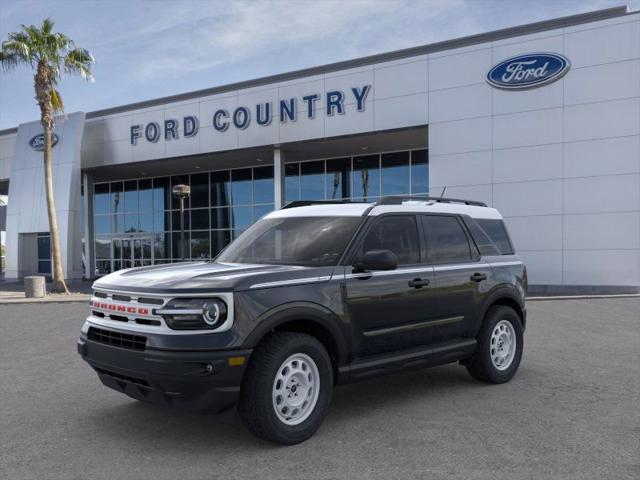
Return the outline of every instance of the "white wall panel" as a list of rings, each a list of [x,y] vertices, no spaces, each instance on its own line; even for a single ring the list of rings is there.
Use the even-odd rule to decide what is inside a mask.
[[[500,40],[493,42],[493,63],[496,64],[506,59],[514,56],[536,52],[554,52],[563,54],[563,43],[562,30],[555,30],[553,31],[547,31],[515,38]]]
[[[344,114],[335,114],[332,116],[325,116],[324,122],[325,124],[325,136],[336,136],[369,132],[374,130],[374,120],[373,109],[369,108],[358,112],[356,104],[346,104]]]
[[[541,215],[539,216],[515,217],[509,217],[505,219],[509,234],[515,247],[516,251],[527,250],[533,251],[542,250],[560,250],[563,248],[562,235],[562,215],[551,215],[547,216]]]
[[[320,138],[325,136],[324,121],[324,110],[317,112],[315,119],[310,119],[305,115],[299,115],[297,122],[291,122],[279,123],[279,134],[280,142],[285,143],[300,140],[316,138]],[[372,108],[370,104],[368,108]]]
[[[429,92],[429,104],[430,110],[429,119],[430,123],[463,119],[491,115],[491,88],[487,83],[434,91]]]
[[[89,120],[85,122],[85,128],[83,137],[82,141],[83,147],[86,145],[90,145],[105,142],[105,125],[106,121],[101,119],[97,120]]]
[[[493,189],[494,205],[505,216],[553,215],[562,213],[562,180],[547,180],[543,181],[525,182],[512,183],[494,184]]]
[[[109,116],[104,118],[104,142],[107,142],[121,140],[130,140],[130,127],[133,125],[132,120],[132,114],[128,113],[119,115]]]
[[[112,141],[103,144],[103,149],[102,153],[103,159],[106,165],[121,164],[133,162],[133,147],[131,144],[129,139],[124,139],[122,140]]]
[[[562,109],[551,109],[495,116],[493,118],[493,148],[497,149],[524,146],[555,143],[562,143]]]
[[[563,152],[562,144],[551,144],[528,147],[494,150],[493,155],[493,181],[499,183],[562,178]]]
[[[212,152],[236,149],[238,148],[238,130],[231,127],[224,132],[220,132],[214,129],[212,125],[202,125],[201,123],[198,136],[199,138],[201,152]]]
[[[564,179],[564,213],[570,213],[610,212],[621,211],[637,211],[640,207],[640,174],[621,175]]]
[[[409,126],[426,125],[428,122],[428,101],[426,92],[419,94],[376,100],[374,106],[374,118],[375,130],[382,130],[406,127]],[[370,103],[367,108],[371,108]]]
[[[518,253],[523,260],[527,268],[528,278],[529,285],[558,285],[562,284],[563,272],[563,254],[560,249],[555,251],[519,251]]]
[[[490,48],[482,48],[470,52],[445,55],[438,57],[433,53],[429,59],[429,91],[441,89],[457,87],[485,82],[486,75],[492,64],[492,56]]]
[[[578,32],[565,34],[564,49],[565,55],[571,60],[573,67],[579,67],[640,58],[640,23],[634,22],[599,28],[595,28]]]
[[[491,141],[491,116],[471,119],[431,124],[429,126],[429,143],[430,153],[434,155],[456,153],[485,150],[490,150],[492,146]]]
[[[4,136],[0,137],[0,159],[9,158],[13,158],[15,154],[16,140],[16,134],[11,134]]]
[[[640,60],[620,62],[570,70],[564,79],[565,85],[565,93],[564,104],[568,105],[636,97],[640,96]]]
[[[565,141],[574,141],[640,134],[640,98],[628,99],[571,106],[565,107],[564,124],[564,135]]]
[[[626,286],[640,286],[640,254],[638,250],[565,250],[564,255],[564,283],[570,285]]]
[[[623,249],[640,249],[640,212],[605,213],[572,215],[564,215],[564,249],[596,249],[600,250]]]
[[[492,159],[491,151],[480,151],[457,154],[441,155],[431,155],[429,159],[429,172],[430,180],[433,185],[450,187],[460,185],[470,185],[487,184],[491,183]]]
[[[356,73],[344,74],[336,76],[325,75],[325,92],[333,91],[337,90],[343,92],[344,96],[344,104],[347,105],[355,104],[356,101],[351,89],[355,87],[360,89],[365,85],[373,85],[373,91],[369,92],[369,101],[374,98],[375,93],[374,76],[373,67],[371,66]],[[322,99],[326,101],[324,94]]]
[[[640,135],[633,136],[564,143],[564,177],[576,177],[587,176],[610,175],[640,172]]]
[[[493,114],[498,115],[508,113],[513,113],[531,110],[539,110],[557,107],[561,107],[563,103],[563,78],[551,84],[538,88],[526,90],[513,91],[493,89]]]
[[[377,66],[374,73],[375,77],[375,98],[379,99],[425,92],[427,91],[428,80],[427,67],[427,59],[417,62],[400,64],[395,66],[382,68]],[[363,85],[356,85],[360,87]]]
[[[447,186],[445,194],[446,197],[457,198],[483,202],[490,206],[492,203],[492,186],[488,184],[486,185],[477,185],[455,186]],[[440,196],[444,185],[436,185],[430,180],[430,194],[434,196]]]

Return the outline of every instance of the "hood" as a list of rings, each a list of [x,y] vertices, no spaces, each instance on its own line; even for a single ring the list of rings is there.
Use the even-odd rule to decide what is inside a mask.
[[[253,284],[307,277],[313,271],[326,269],[297,266],[240,264],[205,262],[184,262],[121,270],[102,277],[94,283],[94,288],[135,292],[164,293],[168,291],[175,293],[184,293],[201,291],[226,291],[248,289]]]

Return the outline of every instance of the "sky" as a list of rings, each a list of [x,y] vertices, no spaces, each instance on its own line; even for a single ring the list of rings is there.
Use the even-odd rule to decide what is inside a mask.
[[[47,1],[1,0],[0,5],[0,40],[6,40],[8,33],[19,29],[21,24],[36,24],[49,15],[55,22],[57,30],[73,38],[77,45],[91,51],[96,59],[93,71],[95,82],[88,83],[78,77],[66,77],[60,86],[66,112],[91,111],[290,71],[459,37],[542,20],[626,4],[624,0],[264,0],[255,1],[197,0],[51,0]],[[40,118],[33,91],[33,74],[29,68],[24,67],[11,72],[0,71],[0,130]],[[630,9],[640,9],[640,0],[630,0]]]

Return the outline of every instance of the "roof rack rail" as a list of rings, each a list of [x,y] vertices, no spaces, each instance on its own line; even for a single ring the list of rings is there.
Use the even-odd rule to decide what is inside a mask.
[[[364,203],[372,203],[370,202],[357,201],[347,200],[297,200],[289,203],[282,207],[282,209],[294,208],[299,207],[315,205],[336,204]]]
[[[442,203],[456,203],[474,206],[487,207],[487,205],[483,202],[471,200],[443,197],[434,197],[426,195],[398,195],[382,197],[375,205],[394,205],[401,204],[406,201],[410,201],[414,200],[435,202]]]

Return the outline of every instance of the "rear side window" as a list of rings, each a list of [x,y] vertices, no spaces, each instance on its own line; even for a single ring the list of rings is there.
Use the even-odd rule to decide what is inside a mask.
[[[420,263],[419,257],[420,247],[416,221],[414,216],[388,216],[379,219],[366,234],[361,251],[361,255],[370,250],[385,249],[392,251],[398,258],[399,265],[407,265]]]
[[[475,220],[469,217],[463,217],[463,221],[467,227],[481,254],[489,256],[495,256],[503,254],[489,237],[487,233],[481,228]]]
[[[508,235],[503,221],[498,219],[476,219],[477,222],[487,234],[503,255],[509,255],[514,254],[514,250]]]
[[[457,218],[452,216],[422,216],[422,220],[424,228],[426,234],[428,258],[430,263],[454,263],[470,261],[472,257],[471,251],[467,236]]]

